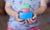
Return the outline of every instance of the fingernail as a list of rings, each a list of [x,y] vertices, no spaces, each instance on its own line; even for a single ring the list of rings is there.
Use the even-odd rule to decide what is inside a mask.
[[[33,18],[34,20],[34,17]]]

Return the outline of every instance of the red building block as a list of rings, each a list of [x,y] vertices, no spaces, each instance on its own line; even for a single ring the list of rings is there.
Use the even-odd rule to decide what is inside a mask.
[[[23,12],[30,12],[30,9],[23,9]]]

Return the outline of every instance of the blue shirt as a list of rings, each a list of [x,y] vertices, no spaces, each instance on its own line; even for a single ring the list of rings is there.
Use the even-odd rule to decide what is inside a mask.
[[[40,0],[4,0],[11,3],[11,6],[14,11],[18,11],[18,10],[22,11],[22,6],[25,2],[25,4],[29,3],[30,7],[30,11],[34,11],[38,9],[40,6]],[[38,26],[40,25],[38,16],[37,18],[37,22],[32,24],[33,25],[21,24],[23,25],[18,24],[18,23],[14,17],[10,16],[9,20],[8,25],[9,26],[14,29],[21,30],[25,30],[33,27]]]

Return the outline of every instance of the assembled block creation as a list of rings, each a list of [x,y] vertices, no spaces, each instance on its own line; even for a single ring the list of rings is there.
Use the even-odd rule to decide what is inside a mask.
[[[23,9],[24,10],[20,11],[19,15],[19,19],[29,20],[27,19],[30,18],[32,19],[33,18],[33,14],[31,10],[30,12],[30,6],[27,2],[27,4],[24,3],[23,5]]]

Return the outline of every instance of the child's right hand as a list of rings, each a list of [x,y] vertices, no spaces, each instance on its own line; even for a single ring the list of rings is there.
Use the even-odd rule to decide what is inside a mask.
[[[24,24],[25,23],[23,19],[19,19],[19,12],[21,11],[18,11],[16,15],[16,19],[19,24]]]

